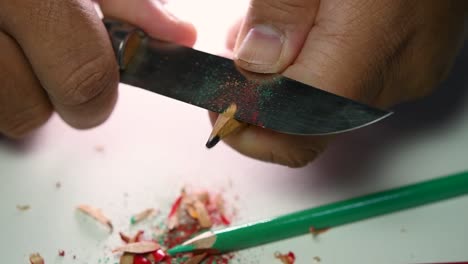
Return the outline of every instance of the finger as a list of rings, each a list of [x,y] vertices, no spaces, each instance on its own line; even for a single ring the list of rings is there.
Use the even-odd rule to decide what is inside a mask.
[[[62,118],[74,127],[81,128],[87,128],[95,126],[103,122],[109,116],[117,98],[118,69],[109,38],[103,24],[97,15],[93,5],[91,1],[59,0],[22,0],[3,5],[0,11],[0,24],[19,44],[22,48],[42,86],[47,92],[55,108]]]
[[[239,18],[229,29],[227,34],[226,43],[226,48],[231,51],[233,51],[235,47],[237,38],[238,35],[243,22],[243,18]]]
[[[242,26],[236,43],[235,54],[238,65],[247,70],[263,73],[274,73],[281,72],[292,63],[301,49],[309,31],[313,24],[320,0],[252,0],[246,17]]]
[[[332,137],[326,136],[317,137],[307,136],[299,136],[283,134],[266,129],[254,126],[248,126],[248,127],[224,139],[224,142],[242,154],[260,160],[296,168],[303,167],[318,157],[325,149]],[[216,120],[218,114],[210,112],[210,119],[213,125]]]
[[[124,20],[141,28],[148,34],[156,38],[174,42],[188,46],[193,46],[196,39],[196,31],[193,25],[177,18],[165,9],[163,4],[159,1],[149,0],[130,1],[128,0],[99,0],[98,2],[104,14],[104,15],[117,18]]]
[[[13,138],[21,138],[47,121],[51,114],[52,108],[45,92],[41,87],[22,51],[15,41],[12,38],[0,31],[0,51],[2,51],[2,56],[0,59],[0,133]]]

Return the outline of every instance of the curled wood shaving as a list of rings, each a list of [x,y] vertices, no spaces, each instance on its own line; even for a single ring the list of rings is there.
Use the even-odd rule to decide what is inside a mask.
[[[131,237],[121,232],[119,232],[119,235],[122,240],[126,243],[132,243],[137,242],[139,241],[140,237],[144,232],[143,230],[139,230],[133,237]]]
[[[131,224],[136,224],[150,217],[151,216],[156,215],[157,211],[155,209],[151,208],[149,208],[131,217]]]
[[[124,253],[120,258],[119,264],[133,264],[134,262],[134,254]]]
[[[197,199],[203,203],[206,204],[209,202],[210,198],[210,196],[208,192],[206,191],[204,191],[197,194]]]
[[[193,205],[196,211],[197,217],[199,223],[202,228],[211,228],[213,224],[212,223],[211,219],[205,206],[201,201],[197,200]]]
[[[198,264],[200,263],[207,257],[207,253],[203,253],[201,254],[192,256],[192,257],[187,260],[184,264]]]
[[[324,233],[330,229],[331,228],[325,228],[317,229],[312,226],[312,227],[309,228],[310,234],[311,232],[314,238],[323,233]]]
[[[130,243],[131,238],[127,235],[122,232],[119,232],[119,235],[122,241],[124,241],[126,243]]]
[[[43,258],[42,257],[39,253],[34,253],[30,255],[29,259],[31,264],[43,264],[45,263]]]
[[[155,251],[159,249],[160,249],[160,245],[158,243],[151,241],[140,241],[142,242],[129,243],[121,247],[114,249],[113,252],[121,252],[139,254],[143,254]]]
[[[30,209],[31,208],[30,205],[18,205],[16,206],[17,210],[22,211],[26,211]]]
[[[88,205],[79,205],[77,208],[77,209],[90,216],[97,220],[99,222],[109,227],[111,233],[113,230],[113,226],[110,220],[102,213],[100,209],[95,208]]]
[[[192,218],[197,220],[199,223],[201,228],[211,228],[213,224],[212,222],[206,206],[210,201],[209,193],[205,192],[190,195],[186,195],[182,202],[182,206]]]

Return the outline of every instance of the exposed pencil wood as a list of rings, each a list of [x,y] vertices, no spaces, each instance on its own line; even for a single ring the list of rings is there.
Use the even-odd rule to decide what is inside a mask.
[[[227,108],[225,112],[219,115],[215,123],[212,131],[206,145],[207,148],[211,148],[215,146],[221,139],[225,138],[234,133],[237,132],[248,124],[235,120],[234,116],[237,110],[237,106],[233,103]]]
[[[134,262],[134,254],[125,253],[120,257],[120,261],[119,264],[133,264]]]
[[[140,241],[142,242],[129,243],[123,246],[117,248],[112,251],[115,252],[121,252],[138,254],[142,254],[152,252],[157,250],[161,247],[158,243],[150,241]]]
[[[216,241],[216,236],[213,232],[209,231],[207,231],[189,240],[182,244],[183,245],[190,245],[195,247],[196,248],[209,248],[213,246],[213,245]]]
[[[207,253],[201,253],[203,254],[195,255],[189,259],[183,264],[198,264],[202,262],[207,256]]]

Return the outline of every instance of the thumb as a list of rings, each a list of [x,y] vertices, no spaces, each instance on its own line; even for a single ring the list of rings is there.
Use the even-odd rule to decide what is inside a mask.
[[[299,53],[312,26],[319,6],[319,0],[252,0],[249,9],[238,36],[236,43],[234,57],[238,65],[243,68],[250,71],[262,73],[277,73],[282,71],[291,64]]]

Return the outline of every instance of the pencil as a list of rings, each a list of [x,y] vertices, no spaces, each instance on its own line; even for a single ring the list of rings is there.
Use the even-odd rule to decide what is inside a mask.
[[[325,205],[265,220],[216,231],[208,231],[168,250],[169,255],[199,251],[215,253],[221,253],[235,251],[285,239],[338,226],[365,219],[439,201],[468,193],[468,171],[461,173],[388,190]]]
[[[248,125],[233,118],[237,110],[237,106],[233,103],[227,108],[225,112],[219,115],[213,127],[213,129],[207,142],[206,145],[207,148],[211,148],[215,146],[220,140],[238,131],[242,128]]]

